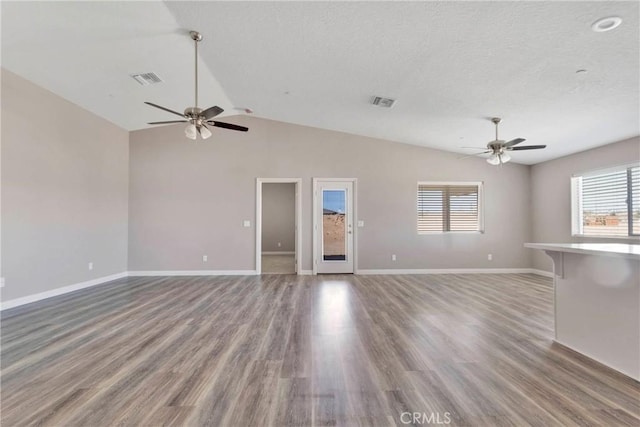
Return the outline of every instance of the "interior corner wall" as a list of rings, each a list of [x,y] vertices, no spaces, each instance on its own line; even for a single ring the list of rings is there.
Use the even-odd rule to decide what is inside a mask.
[[[295,252],[295,183],[262,183],[262,252]]]
[[[245,116],[226,117],[225,121],[248,126],[250,130],[246,133],[214,128],[211,139],[194,142],[185,139],[182,126],[166,126],[131,132],[130,138],[130,170],[129,271],[221,270],[250,271],[255,269],[255,201],[256,177],[301,178],[302,234],[301,260],[303,270],[312,270],[312,177],[357,178],[357,215],[366,225],[357,229],[357,269],[526,268],[530,268],[530,253],[522,245],[530,239],[529,166],[510,163],[500,167],[492,167],[480,158],[457,159],[460,155],[427,148]],[[485,233],[417,235],[417,181],[484,181]],[[251,228],[243,227],[243,220],[251,220]],[[397,254],[397,261],[391,261],[391,254]],[[204,254],[209,255],[206,263],[201,259]],[[490,252],[494,261],[487,260]]]
[[[128,176],[128,132],[68,101],[2,68],[1,133],[2,146],[1,187],[2,206],[1,231],[2,276],[6,279],[1,298],[5,302],[127,271]],[[93,262],[93,270],[88,269],[88,262]]]
[[[531,166],[532,227],[532,241],[542,243],[587,243],[630,243],[629,239],[594,238],[590,237],[577,237],[571,235],[571,189],[570,180],[572,175],[584,172],[627,164],[640,161],[640,136],[630,139],[585,151]],[[534,251],[532,262],[533,268],[548,271],[552,271],[553,264],[549,258],[540,251]]]

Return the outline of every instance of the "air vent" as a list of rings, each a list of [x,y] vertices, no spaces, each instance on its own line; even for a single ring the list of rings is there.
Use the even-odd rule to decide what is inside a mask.
[[[131,77],[135,79],[139,84],[144,85],[148,85],[160,83],[162,82],[162,79],[156,74],[152,72],[148,72],[150,73],[144,73],[131,75]]]
[[[396,100],[389,98],[387,98],[376,96],[372,98],[371,103],[378,106],[385,108],[390,108],[395,104]]]

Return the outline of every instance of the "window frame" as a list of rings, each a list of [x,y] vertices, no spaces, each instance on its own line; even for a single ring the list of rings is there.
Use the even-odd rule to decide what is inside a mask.
[[[418,181],[416,188],[416,231],[418,235],[430,235],[453,234],[482,234],[485,232],[484,219],[484,181]],[[420,218],[420,212],[418,207],[420,190],[420,186],[477,186],[478,202],[478,230],[468,231],[452,231],[448,230],[432,231],[420,231],[418,226]]]
[[[633,207],[633,193],[631,168],[640,168],[640,163],[630,163],[611,167],[592,170],[576,173],[570,176],[571,209],[570,213],[571,217],[571,236],[575,237],[595,239],[632,240],[640,240],[640,233],[633,234],[633,227],[634,223],[633,216],[633,209],[640,209],[640,207]],[[580,179],[586,177],[591,177],[613,173],[626,171],[627,175],[626,187],[627,201],[627,234],[619,236],[608,236],[588,234],[584,234],[583,213],[583,207],[581,201],[582,195],[580,185]]]

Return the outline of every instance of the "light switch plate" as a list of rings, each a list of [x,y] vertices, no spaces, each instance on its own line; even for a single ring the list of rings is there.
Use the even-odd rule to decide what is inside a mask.
[[[357,225],[360,228],[364,227],[364,221],[362,220],[358,220]]]
[[[250,220],[244,220],[243,223],[243,227],[247,228],[251,226],[251,224]]]
[[[5,285],[5,278],[3,277],[1,278],[0,279],[0,288],[3,288]]]

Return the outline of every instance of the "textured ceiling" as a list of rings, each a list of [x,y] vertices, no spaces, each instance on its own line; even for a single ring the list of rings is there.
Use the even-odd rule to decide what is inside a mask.
[[[141,105],[144,99],[181,110],[192,103],[192,48],[185,30],[196,29],[206,36],[200,50],[203,66],[201,101],[207,105],[214,103],[228,110],[233,106],[249,106],[261,117],[465,153],[461,146],[483,146],[493,138],[493,125],[485,119],[492,116],[504,117],[501,139],[524,137],[529,144],[548,144],[545,150],[512,153],[515,162],[531,164],[638,135],[640,131],[640,28],[638,2],[195,2],[38,3],[2,4],[2,65],[128,129],[143,128],[146,121],[170,119],[170,115]],[[624,21],[618,29],[605,33],[594,33],[589,27],[597,18],[618,14]],[[158,86],[140,87],[127,75],[143,71],[156,71],[166,82]],[[383,109],[367,104],[373,94],[399,99],[393,109]]]

